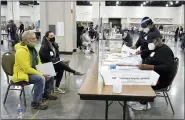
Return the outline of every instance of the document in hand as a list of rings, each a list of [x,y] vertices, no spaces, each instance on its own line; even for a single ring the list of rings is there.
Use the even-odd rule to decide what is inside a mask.
[[[47,63],[36,65],[36,69],[41,72],[45,74],[47,74],[51,76],[55,76],[56,75],[54,67],[52,62],[49,62]]]
[[[132,49],[131,48],[126,46],[127,45],[123,45],[122,48],[122,52],[127,52],[132,54],[136,54],[136,50]]]

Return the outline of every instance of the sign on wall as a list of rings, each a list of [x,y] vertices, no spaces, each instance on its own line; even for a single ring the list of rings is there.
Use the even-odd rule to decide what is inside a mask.
[[[56,35],[59,36],[64,36],[64,22],[57,22],[56,27]]]

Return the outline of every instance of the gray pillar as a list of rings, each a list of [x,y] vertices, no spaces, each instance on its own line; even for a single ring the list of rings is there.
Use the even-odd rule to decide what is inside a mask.
[[[73,13],[77,12],[75,10],[74,8],[72,11],[73,6],[72,2],[40,2],[40,13],[41,27],[41,31],[42,37],[45,33],[45,32],[49,30],[49,25],[55,25],[59,22],[64,22],[64,36],[56,36],[55,35],[56,41],[59,45],[59,51],[62,52],[73,52],[73,49],[75,49],[74,45],[75,39],[74,40],[75,33],[74,28],[75,30],[74,26],[76,23],[74,19],[75,18],[76,18]]]

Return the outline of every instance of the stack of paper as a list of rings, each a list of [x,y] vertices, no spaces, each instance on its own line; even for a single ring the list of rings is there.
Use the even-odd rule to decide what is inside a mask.
[[[155,86],[159,78],[159,74],[155,73],[157,72],[151,71],[145,71],[147,70],[143,71],[138,69],[132,69],[114,70],[110,70],[103,68],[99,70],[101,71],[100,72],[104,80],[105,85],[113,85],[115,79],[116,80],[117,78],[121,79],[123,85],[150,85]]]
[[[130,48],[125,45],[123,45],[122,48],[122,52],[127,52],[132,54],[136,54],[136,50]]]

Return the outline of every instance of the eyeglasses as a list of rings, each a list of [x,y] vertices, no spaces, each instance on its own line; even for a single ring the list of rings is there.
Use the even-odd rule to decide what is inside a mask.
[[[26,38],[31,42],[36,42],[37,40],[37,38]]]

